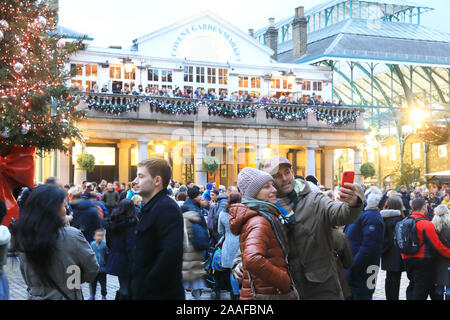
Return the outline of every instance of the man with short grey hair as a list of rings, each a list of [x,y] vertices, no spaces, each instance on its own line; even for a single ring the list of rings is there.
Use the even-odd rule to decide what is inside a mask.
[[[289,261],[291,276],[298,291],[304,300],[343,300],[343,295],[336,263],[336,258],[333,251],[332,227],[347,225],[355,221],[360,215],[363,209],[364,194],[362,188],[355,184],[345,183],[346,187],[339,190],[339,201],[333,201],[304,179],[294,180],[294,173],[291,162],[286,158],[279,156],[275,156],[265,162],[263,170],[274,177],[274,185],[277,190],[277,203],[288,231]],[[234,271],[235,276],[239,277],[240,265]]]

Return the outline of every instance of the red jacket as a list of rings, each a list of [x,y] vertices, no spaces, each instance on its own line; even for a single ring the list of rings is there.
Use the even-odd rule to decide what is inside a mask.
[[[275,294],[289,293],[291,281],[282,249],[269,222],[255,211],[242,204],[233,204],[230,208],[230,231],[236,235],[240,235],[240,247],[242,254],[242,260],[243,268],[251,274],[255,289],[257,294]],[[240,300],[254,300],[251,288],[248,273],[244,272],[243,277]],[[287,249],[287,242],[282,235],[286,247]],[[283,226],[276,222],[280,228]]]
[[[438,235],[433,224],[428,219],[424,214],[417,212],[413,212],[411,217],[418,218],[423,218],[426,220],[421,220],[416,222],[416,228],[419,244],[422,245],[420,249],[417,253],[413,254],[402,254],[402,259],[409,259],[414,258],[418,259],[431,258],[435,255],[436,252],[442,256],[450,259],[450,249],[445,246],[439,239]]]

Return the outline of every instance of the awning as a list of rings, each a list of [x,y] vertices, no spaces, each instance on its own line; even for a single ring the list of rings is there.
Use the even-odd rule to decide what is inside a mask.
[[[450,178],[450,169],[449,171],[445,171],[432,173],[427,174],[424,176],[449,176]]]

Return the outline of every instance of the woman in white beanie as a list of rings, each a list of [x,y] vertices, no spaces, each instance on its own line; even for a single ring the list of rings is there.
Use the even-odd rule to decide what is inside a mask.
[[[232,205],[230,209],[230,229],[232,233],[239,236],[244,274],[240,300],[281,300],[298,299],[298,295],[294,288],[288,271],[287,258],[287,237],[279,219],[282,215],[276,204],[276,197],[277,191],[273,185],[273,179],[271,175],[257,169],[248,167],[243,169],[238,176],[238,186],[242,194],[242,203]]]
[[[365,194],[367,199],[365,208],[358,219],[353,224],[346,226],[344,231],[350,242],[352,249],[354,258],[354,262],[351,268],[346,270],[347,276],[347,280],[351,290],[352,295],[346,300],[371,300],[375,290],[376,278],[368,279],[373,276],[374,271],[367,272],[371,266],[379,266],[382,250],[384,234],[384,223],[378,206],[382,197],[381,190],[375,187],[370,187]],[[370,286],[367,285],[370,281]]]
[[[445,295],[445,300],[450,300],[450,277],[449,273],[450,267],[450,259],[437,255],[436,262],[435,277],[435,286],[436,288],[433,299],[442,300]],[[440,241],[446,246],[450,249],[450,214],[448,209],[446,205],[441,204],[434,209],[434,216],[432,222],[439,236]]]

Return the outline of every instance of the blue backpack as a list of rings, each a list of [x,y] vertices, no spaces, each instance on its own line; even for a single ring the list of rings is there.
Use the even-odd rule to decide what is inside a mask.
[[[192,229],[193,235],[191,241],[192,244],[195,249],[201,251],[199,250],[204,250],[208,249],[209,245],[209,236],[207,228],[202,225],[203,224],[193,223],[192,225]]]

